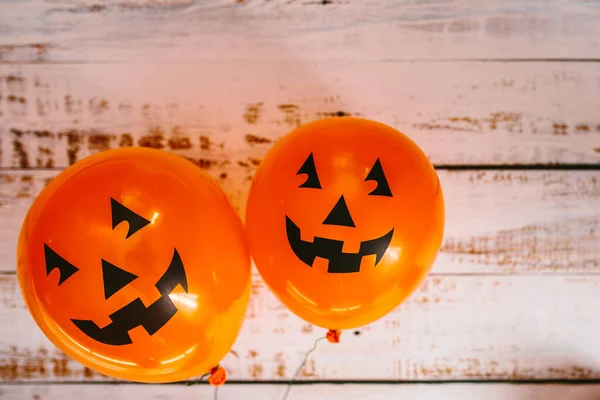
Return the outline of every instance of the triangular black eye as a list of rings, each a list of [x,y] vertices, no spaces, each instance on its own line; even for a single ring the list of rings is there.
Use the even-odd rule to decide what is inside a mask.
[[[296,175],[302,174],[306,174],[307,178],[305,182],[298,187],[302,188],[310,188],[321,189],[321,185],[319,179],[316,168],[313,155],[311,152],[310,154],[299,170]]]
[[[369,195],[378,196],[385,196],[392,197],[392,194],[383,170],[379,157],[375,163],[371,170],[365,179],[365,181],[376,181],[377,185],[375,189],[369,193]]]
[[[123,221],[128,221],[128,232],[126,236],[126,239],[150,223],[150,221],[142,217],[121,204],[114,199],[112,197],[111,200],[112,230]]]
[[[58,286],[59,286],[63,283],[70,277],[78,271],[79,269],[65,259],[59,255],[46,244],[44,244],[44,251],[46,268],[47,276],[56,268],[58,268],[60,276]]]

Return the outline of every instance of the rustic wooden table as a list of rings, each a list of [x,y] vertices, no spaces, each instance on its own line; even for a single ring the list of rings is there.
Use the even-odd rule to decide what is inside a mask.
[[[109,148],[136,145],[155,147],[186,156],[218,178],[242,215],[251,174],[274,141],[299,124],[328,115],[358,115],[386,122],[405,132],[421,146],[438,169],[447,201],[447,227],[444,245],[429,279],[407,302],[383,320],[345,335],[339,345],[320,344],[303,370],[288,399],[454,399],[529,400],[598,399],[600,395],[600,275],[600,2],[589,0],[506,1],[310,0],[3,0],[0,11],[0,399],[120,399],[136,398],[171,399],[212,398],[211,386],[117,384],[69,359],[46,340],[25,308],[15,276],[15,250],[21,221],[39,190],[62,169],[89,154]],[[255,274],[251,302],[244,328],[231,354],[223,361],[231,381],[219,391],[219,399],[279,399],[305,353],[324,332],[289,314]]]

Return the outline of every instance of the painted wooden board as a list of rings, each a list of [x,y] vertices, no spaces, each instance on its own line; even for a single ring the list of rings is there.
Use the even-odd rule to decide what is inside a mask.
[[[438,174],[444,191],[446,206],[446,222],[445,239],[433,272],[437,274],[468,273],[487,274],[571,273],[598,272],[600,265],[600,171],[451,171],[439,170]],[[22,171],[0,171],[0,271],[15,271],[18,235],[22,221],[35,196],[59,171]],[[251,175],[250,166],[230,165],[221,169],[217,168],[208,170],[222,185],[243,219],[246,198],[250,182],[247,178]]]
[[[374,119],[391,125],[410,135],[436,165],[571,164],[600,164],[600,70],[595,63],[502,63],[458,62],[454,63],[365,61],[350,62],[341,60],[248,62],[238,60],[213,62],[76,64],[60,65],[0,65],[0,168],[62,168],[91,153],[108,148],[137,145],[161,148],[187,156],[202,166],[217,167],[232,164],[257,164],[276,140],[299,125],[322,117],[352,115]]]
[[[338,0],[160,0],[91,0],[13,1],[2,4],[0,56],[4,61],[94,61],[144,59],[153,61],[183,59],[236,59],[240,60],[307,59],[386,60],[409,59],[502,58],[599,58],[600,12],[596,2],[587,0],[569,1],[555,0],[540,2],[530,0],[517,2],[491,1],[467,2],[458,0],[417,2],[408,0],[372,0],[357,2]]]
[[[600,318],[596,312],[600,297],[600,276],[461,276],[430,276],[407,302],[383,319],[356,331],[344,331],[339,345],[320,341],[300,374],[301,380],[367,380],[398,381],[463,380],[600,379]],[[242,331],[231,352],[222,362],[231,380],[289,380],[316,339],[324,335],[324,330],[310,325],[291,314],[264,285],[259,277],[255,276],[250,304]],[[0,381],[5,382],[98,381],[107,379],[67,357],[52,346],[36,326],[26,310],[14,275],[0,275]]]
[[[507,384],[415,384],[401,385],[379,384],[314,384],[293,386],[286,400],[388,400],[392,399],[415,400],[560,400],[597,400],[600,386],[591,384],[576,385],[560,384],[536,385],[530,384],[511,385]],[[200,385],[187,387],[182,385],[106,385],[32,385],[22,386],[8,385],[0,387],[0,396],[5,400],[60,400],[64,399],[111,400],[131,399],[168,400],[213,399],[215,389],[206,385]],[[218,388],[218,400],[260,399],[265,400],[278,400],[283,398],[286,386],[282,385],[247,385],[231,384]]]

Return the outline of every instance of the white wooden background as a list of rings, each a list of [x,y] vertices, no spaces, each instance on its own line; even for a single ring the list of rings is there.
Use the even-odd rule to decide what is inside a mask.
[[[384,319],[362,329],[344,332],[341,344],[320,343],[300,375],[301,384],[293,387],[289,399],[437,399],[596,400],[600,397],[600,33],[600,2],[593,0],[497,1],[423,0],[0,0],[0,399],[112,399],[131,398],[162,399],[212,398],[213,389],[206,385],[144,385],[114,382],[67,358],[42,335],[25,308],[15,276],[15,251],[20,223],[38,191],[63,168],[89,154],[118,146],[141,145],[164,149],[188,157],[217,177],[243,217],[245,199],[252,173],[273,142],[299,124],[329,115],[358,115],[388,123],[404,131],[421,146],[438,169],[447,202],[447,230],[443,247],[429,279],[407,302]],[[255,274],[251,302],[242,334],[224,362],[230,382],[219,390],[219,399],[279,399],[304,354],[324,332],[289,314]]]

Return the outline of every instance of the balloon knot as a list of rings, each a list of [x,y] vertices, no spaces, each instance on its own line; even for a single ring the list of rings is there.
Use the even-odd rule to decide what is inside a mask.
[[[334,330],[332,329],[328,331],[326,335],[327,340],[331,343],[339,343],[340,341],[340,337],[342,332],[339,330]]]
[[[221,386],[226,382],[227,374],[226,375],[226,370],[222,367],[218,365],[211,370],[210,373],[208,380],[209,384],[216,387]]]

